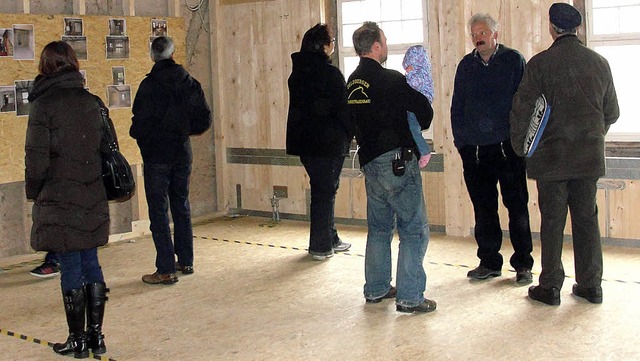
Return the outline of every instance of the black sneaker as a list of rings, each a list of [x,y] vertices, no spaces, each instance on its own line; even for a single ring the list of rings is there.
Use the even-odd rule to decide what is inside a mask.
[[[591,303],[597,304],[601,304],[603,301],[602,287],[585,288],[576,283],[573,286],[572,292],[575,296],[583,298],[587,300]]]
[[[384,296],[377,298],[374,299],[366,298],[366,303],[378,303],[385,299],[395,298],[397,293],[397,289],[396,288],[392,286],[388,292]]]
[[[194,267],[192,266],[184,266],[177,262],[176,262],[175,266],[177,271],[181,272],[184,275],[193,274],[194,272]]]
[[[426,299],[425,298],[424,302],[416,306],[410,307],[411,306],[397,305],[395,309],[399,312],[410,313],[419,312],[426,313],[435,311],[437,306],[436,302],[432,300]]]
[[[483,280],[492,277],[496,277],[501,276],[501,270],[493,270],[488,268],[481,265],[476,268],[472,270],[467,273],[467,277],[470,278],[474,279]]]
[[[44,262],[43,264],[33,269],[30,273],[33,276],[41,278],[47,278],[54,277],[60,274],[60,269],[57,264],[48,262]]]
[[[540,286],[531,286],[528,291],[528,296],[532,299],[550,305],[555,306],[560,305],[560,293],[558,288],[554,287],[547,289],[543,288]]]
[[[531,283],[532,283],[533,279],[531,270],[529,269],[521,269],[516,272],[516,283],[520,284],[521,285],[525,285]]]

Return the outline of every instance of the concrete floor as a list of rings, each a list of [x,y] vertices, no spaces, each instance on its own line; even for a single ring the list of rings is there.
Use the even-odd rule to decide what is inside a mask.
[[[195,226],[195,275],[181,276],[178,284],[167,286],[146,285],[139,280],[143,274],[154,272],[155,251],[150,237],[108,244],[99,254],[110,292],[104,327],[108,352],[99,359],[112,360],[438,360],[640,360],[640,309],[637,305],[640,298],[640,249],[605,247],[604,304],[594,305],[570,295],[573,278],[567,277],[562,293],[562,305],[553,308],[526,298],[527,288],[514,284],[514,272],[505,265],[502,277],[480,282],[469,282],[465,273],[477,264],[474,240],[432,235],[425,262],[428,278],[426,296],[439,302],[435,313],[409,315],[396,312],[392,299],[373,305],[365,304],[362,293],[366,228],[353,226],[338,226],[341,238],[354,244],[351,251],[321,262],[312,260],[307,254],[308,223],[286,220],[274,225],[268,218],[222,218]],[[46,343],[66,340],[67,332],[58,279],[37,279],[28,274],[29,270],[40,263],[43,254],[0,259],[0,360],[61,360]],[[569,243],[564,251],[567,275],[573,275],[572,251]],[[539,271],[539,246],[536,242],[534,276],[536,285]],[[508,259],[511,249],[507,240],[503,254]]]

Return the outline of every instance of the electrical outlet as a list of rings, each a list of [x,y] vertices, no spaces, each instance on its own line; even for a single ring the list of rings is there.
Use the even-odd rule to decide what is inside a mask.
[[[273,186],[273,195],[278,198],[283,199],[287,198],[288,196],[288,187],[286,186]]]

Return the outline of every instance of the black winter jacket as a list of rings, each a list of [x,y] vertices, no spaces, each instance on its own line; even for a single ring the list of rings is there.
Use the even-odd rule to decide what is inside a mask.
[[[192,154],[189,136],[205,132],[211,125],[211,112],[200,84],[197,80],[190,76],[184,68],[171,59],[164,59],[155,63],[151,71],[141,83],[136,94],[132,110],[133,114],[131,127],[129,133],[138,143],[144,163],[176,164],[190,164],[192,160]]]
[[[82,75],[77,71],[59,73],[51,76],[38,76],[29,95],[30,109],[25,146],[25,189],[27,199],[34,200],[32,215],[31,246],[38,251],[68,252],[89,249],[106,244],[109,236],[109,208],[101,173],[101,163],[100,150],[102,145],[102,120],[97,97],[84,90]]]
[[[287,154],[306,156],[339,156],[347,154],[350,142],[353,137],[353,131],[348,118],[345,80],[339,69],[331,65],[322,54],[309,52],[299,52],[291,55],[293,65],[291,74],[288,80],[289,94],[289,106],[286,139],[286,148]]]
[[[356,139],[360,147],[359,152],[359,162],[361,166],[381,155],[396,148],[403,147],[410,147],[415,149],[417,154],[417,149],[410,131],[407,119],[407,110],[415,114],[422,129],[426,129],[430,126],[433,116],[433,110],[427,98],[409,86],[404,75],[397,71],[383,68],[376,60],[364,57],[360,59],[359,65],[349,78],[347,87],[348,91],[348,101],[351,119],[356,128]]]

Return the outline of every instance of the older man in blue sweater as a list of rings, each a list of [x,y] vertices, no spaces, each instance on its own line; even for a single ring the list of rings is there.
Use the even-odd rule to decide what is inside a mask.
[[[503,262],[501,253],[502,233],[498,213],[498,182],[504,205],[508,209],[510,237],[514,250],[509,262],[516,271],[516,283],[527,284],[532,282],[531,269],[533,265],[531,232],[527,205],[528,197],[524,159],[513,152],[510,139],[509,117],[513,97],[521,81],[525,67],[525,60],[520,53],[497,42],[499,24],[488,14],[479,13],[472,16],[468,23],[471,38],[475,49],[464,57],[457,68],[451,110],[451,118],[454,143],[462,158],[465,182],[474,208],[475,220],[475,236],[478,246],[477,256],[480,260],[479,266],[468,272],[468,278],[483,279],[500,276]]]

